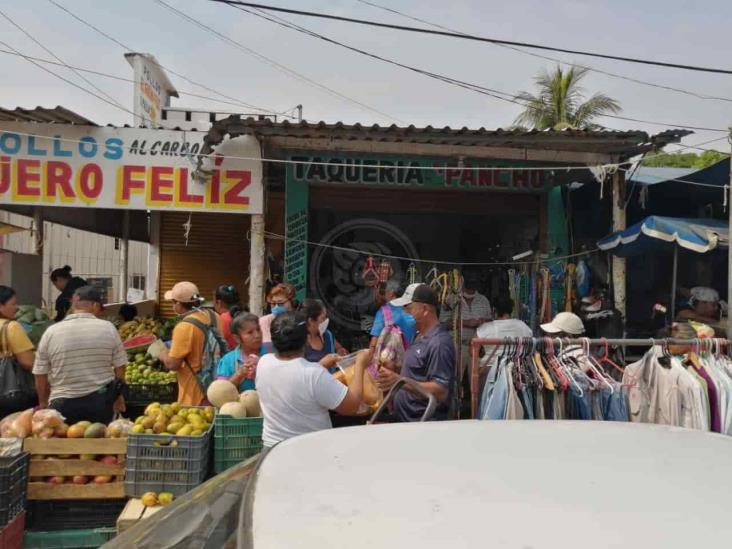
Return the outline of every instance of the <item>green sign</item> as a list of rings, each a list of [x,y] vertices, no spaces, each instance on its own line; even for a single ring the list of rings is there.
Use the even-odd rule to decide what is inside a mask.
[[[484,190],[519,192],[542,192],[552,187],[553,171],[532,169],[525,163],[498,161],[492,162],[463,160],[457,168],[458,161],[433,158],[417,157],[375,157],[348,155],[315,154],[292,155],[290,159],[299,163],[288,165],[288,181],[301,183],[334,184],[404,188]],[[492,171],[478,168],[497,168]]]

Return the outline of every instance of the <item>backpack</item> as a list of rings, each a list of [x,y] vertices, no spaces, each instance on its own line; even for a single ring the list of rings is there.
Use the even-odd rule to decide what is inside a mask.
[[[374,379],[377,377],[379,364],[382,354],[389,355],[388,361],[401,365],[405,352],[408,347],[408,342],[400,327],[394,321],[390,306],[384,305],[381,309],[385,324],[378,338],[373,358],[368,370]]]
[[[215,311],[210,310],[206,310],[209,316],[210,325],[205,324],[199,320],[187,317],[180,322],[188,323],[196,327],[204,333],[204,346],[202,356],[202,365],[198,372],[194,372],[190,365],[186,363],[190,371],[194,375],[201,390],[205,396],[208,388],[216,376],[216,368],[220,359],[227,351],[226,343],[219,331],[217,327]]]

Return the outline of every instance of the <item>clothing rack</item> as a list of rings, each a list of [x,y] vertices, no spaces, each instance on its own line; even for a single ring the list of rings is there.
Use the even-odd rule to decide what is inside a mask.
[[[518,345],[531,346],[537,349],[545,347],[551,343],[554,348],[560,347],[589,345],[591,347],[627,346],[636,347],[663,345],[693,346],[700,350],[705,345],[727,346],[727,350],[732,350],[729,339],[718,338],[690,339],[667,338],[661,339],[648,338],[644,339],[634,339],[616,338],[612,339],[600,338],[561,338],[543,337],[521,338],[515,337],[513,338],[472,338],[471,343],[471,376],[470,380],[471,402],[471,418],[477,417],[479,383],[480,379],[480,348],[484,346],[495,346]]]

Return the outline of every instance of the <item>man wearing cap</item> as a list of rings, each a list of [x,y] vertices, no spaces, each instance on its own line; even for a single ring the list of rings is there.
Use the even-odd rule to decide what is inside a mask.
[[[704,287],[695,287],[690,290],[689,304],[692,308],[691,310],[687,309],[680,311],[676,318],[679,321],[686,321],[691,320],[703,323],[714,327],[716,332],[720,330],[719,323],[719,314],[720,300],[718,292],[712,288]]]
[[[185,405],[196,406],[202,404],[206,397],[199,384],[196,374],[203,367],[203,356],[206,340],[206,333],[192,322],[178,322],[173,331],[170,349],[161,349],[157,357],[168,370],[176,371],[178,382],[178,403]],[[202,310],[200,306],[204,300],[195,284],[186,281],[175,284],[173,288],[165,293],[165,299],[173,303],[173,310],[180,318],[193,320],[206,326],[210,326],[215,323],[217,330],[221,333],[221,322],[219,317],[213,310]]]
[[[559,312],[550,323],[540,324],[540,328],[549,336],[561,338],[563,337],[574,338],[580,337],[586,331],[583,322],[576,314],[569,312]],[[576,345],[567,347],[562,352],[562,356],[573,357],[577,357],[583,354],[581,347]]]
[[[393,305],[402,307],[415,318],[418,335],[405,354],[400,374],[385,367],[380,368],[376,382],[383,391],[389,390],[398,380],[400,375],[417,383],[423,390],[432,394],[439,403],[433,419],[442,420],[447,419],[450,393],[454,377],[456,355],[453,342],[448,329],[439,322],[437,294],[426,284],[415,284],[409,286],[402,297],[393,301]],[[407,385],[394,396],[393,414],[398,421],[418,421],[426,410],[427,402],[422,396]]]
[[[115,411],[124,411],[124,400],[121,395],[127,356],[114,324],[100,318],[104,309],[102,292],[98,289],[87,285],[76,290],[72,298],[72,314],[66,316],[64,320],[51,326],[45,331],[38,346],[33,371],[40,407],[58,410],[69,425],[84,420],[93,422],[110,423]]]
[[[408,345],[413,341],[416,333],[416,324],[413,317],[405,312],[402,306],[394,305],[394,301],[398,298],[401,288],[399,281],[395,280],[389,280],[386,285],[384,296],[387,302],[384,306],[380,308],[375,316],[373,325],[370,333],[371,337],[370,348],[375,349],[379,337],[385,326],[385,309],[388,310],[386,314],[390,314],[392,323],[398,326]]]

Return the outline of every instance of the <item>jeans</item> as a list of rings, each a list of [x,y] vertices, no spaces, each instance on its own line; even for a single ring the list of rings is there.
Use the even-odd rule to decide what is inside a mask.
[[[507,369],[504,363],[498,363],[489,371],[481,399],[479,415],[480,419],[492,419],[496,420],[505,419],[509,386],[508,388]]]
[[[607,421],[629,421],[629,415],[626,396],[626,389],[619,383],[613,383],[613,391],[607,388],[603,388],[600,395],[604,419]]]
[[[574,378],[581,391],[576,387],[574,383],[571,383],[567,392],[567,413],[568,419],[592,420],[592,399],[591,384],[584,375],[578,372],[574,372]]]
[[[114,382],[113,382],[89,394],[81,397],[73,398],[59,398],[52,400],[49,404],[49,408],[57,410],[65,418],[65,422],[70,425],[82,421],[86,421],[97,422],[107,424],[113,420],[113,405],[116,398],[114,387]]]
[[[535,419],[534,410],[534,401],[532,391],[526,387],[523,387],[519,393],[519,395],[524,411],[524,418],[531,420]]]

